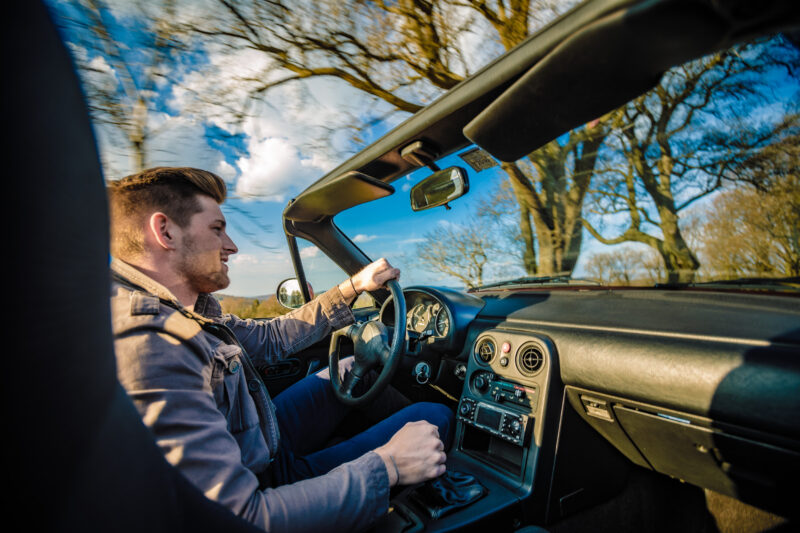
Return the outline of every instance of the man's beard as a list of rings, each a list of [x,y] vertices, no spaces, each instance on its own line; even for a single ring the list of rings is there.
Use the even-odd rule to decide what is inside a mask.
[[[179,265],[180,270],[191,285],[193,289],[200,293],[211,293],[228,287],[230,283],[229,277],[224,270],[220,261],[220,256],[217,254],[217,262],[219,269],[215,271],[204,270],[202,262],[198,265],[195,240],[188,236],[184,240],[184,250]]]

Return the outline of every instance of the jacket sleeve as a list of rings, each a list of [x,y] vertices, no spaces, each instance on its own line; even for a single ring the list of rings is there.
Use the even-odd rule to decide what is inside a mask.
[[[354,322],[354,316],[337,285],[305,305],[285,315],[267,320],[241,319],[232,315],[226,315],[224,322],[235,334],[251,358],[255,361],[274,362],[299,351],[317,342],[336,330]]]
[[[118,373],[120,379],[169,462],[175,466],[208,497],[224,505],[240,516],[270,532],[294,532],[353,531],[363,529],[388,510],[388,475],[380,457],[372,451],[352,462],[343,464],[325,475],[293,484],[262,490],[254,473],[243,465],[239,445],[227,429],[226,418],[216,407],[210,383],[213,366],[202,351],[188,342],[156,330],[134,330],[116,338]]]

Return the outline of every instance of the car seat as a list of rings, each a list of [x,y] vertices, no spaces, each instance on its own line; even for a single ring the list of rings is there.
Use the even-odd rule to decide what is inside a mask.
[[[21,304],[21,312],[10,308],[11,324],[6,330],[4,406],[6,432],[13,446],[5,455],[10,475],[5,484],[12,497],[5,507],[7,520],[21,521],[17,528],[62,531],[172,532],[177,531],[258,531],[222,506],[209,500],[167,463],[116,377],[109,306],[109,272],[108,219],[104,184],[88,112],[70,57],[42,1],[9,3],[3,46],[3,113],[6,136],[6,183],[10,185],[9,204],[13,237],[8,252],[10,305]]]

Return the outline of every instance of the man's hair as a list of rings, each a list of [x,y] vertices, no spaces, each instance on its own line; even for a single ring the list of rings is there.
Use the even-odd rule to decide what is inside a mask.
[[[142,229],[148,218],[155,212],[162,212],[182,228],[187,226],[192,216],[202,210],[197,195],[207,195],[214,199],[218,204],[222,204],[226,197],[226,185],[220,177],[208,171],[186,167],[155,167],[125,177],[108,185],[111,220],[111,251],[113,255],[122,259],[138,256],[144,252],[144,237]]]

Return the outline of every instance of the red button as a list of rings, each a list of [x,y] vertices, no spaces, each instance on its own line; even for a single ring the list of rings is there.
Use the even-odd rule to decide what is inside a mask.
[[[510,343],[506,342],[504,342],[502,346],[502,351],[503,353],[507,353],[510,352],[511,348]]]

